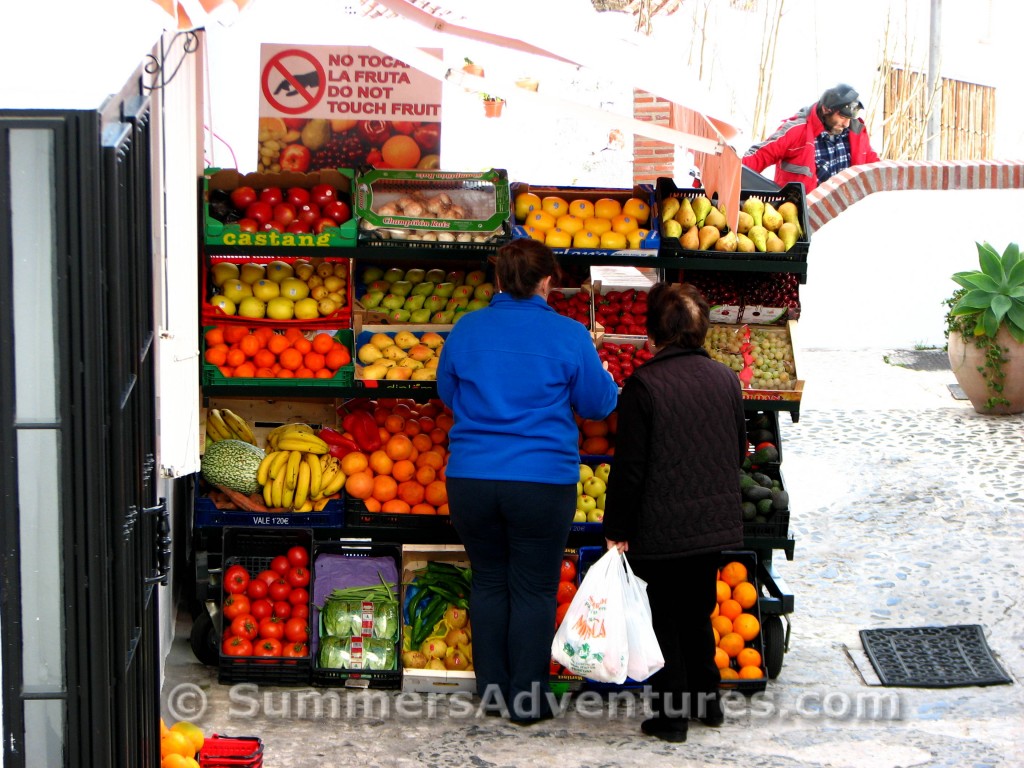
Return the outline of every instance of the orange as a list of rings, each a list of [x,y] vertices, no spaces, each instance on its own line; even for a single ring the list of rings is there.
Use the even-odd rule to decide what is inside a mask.
[[[406,418],[405,424],[404,433],[411,438],[420,433],[421,431],[421,427],[419,421],[414,417]]]
[[[375,499],[371,496],[363,500],[365,506],[368,512],[381,512],[381,503]]]
[[[405,426],[405,418],[401,415],[392,412],[386,416],[383,424],[382,425],[390,434],[395,434],[403,431]]]
[[[292,370],[285,368],[280,368],[276,373],[276,377],[279,378],[286,379],[295,378],[295,374]]]
[[[421,432],[421,433],[414,435],[412,438],[413,447],[417,449],[421,454],[426,451],[428,451],[433,445],[433,441],[430,439],[429,434],[425,434]]]
[[[741,679],[759,679],[765,677],[760,667],[761,666],[743,666],[739,671],[738,677]]]
[[[163,718],[160,718],[160,736],[163,737],[169,730]]]
[[[582,231],[592,233],[595,237],[599,238],[601,234],[611,230],[611,218],[601,218],[596,216],[584,220],[584,227]]]
[[[321,379],[325,379],[334,378],[335,372],[327,368],[323,368],[315,371],[315,378]]]
[[[315,373],[325,367],[325,356],[314,351],[310,351],[303,357],[304,366]]]
[[[177,754],[169,754],[161,760],[160,768],[191,768],[198,765],[194,758]]]
[[[721,603],[730,598],[732,594],[731,590],[727,584],[723,581],[719,580],[716,583],[717,602]]]
[[[544,230],[539,229],[536,227],[528,225],[524,227],[525,231],[531,238],[543,243],[546,241]]]
[[[742,605],[730,598],[720,603],[720,614],[731,620],[735,620],[742,612]]]
[[[719,632],[719,635],[723,637],[732,632],[732,621],[724,616],[717,616],[712,619],[712,627]]]
[[[277,377],[277,375],[272,368],[268,367],[261,367],[256,370],[255,378],[273,378]]]
[[[356,473],[365,471],[369,465],[367,456],[363,453],[359,451],[352,451],[341,458],[340,462],[341,470],[348,476]]]
[[[228,351],[226,358],[226,364],[233,368],[240,365],[246,361],[246,354],[239,348],[233,348]]]
[[[738,679],[739,676],[736,670],[728,666],[719,669],[720,679],[725,680],[731,680]],[[717,661],[717,653],[716,655],[716,663]]]
[[[250,358],[254,356],[259,351],[261,347],[258,337],[251,333],[242,338],[239,342],[239,347],[246,356]]]
[[[384,513],[390,513],[407,514],[411,512],[410,506],[404,501],[395,497],[394,499],[390,499],[382,503],[380,511]]]
[[[756,603],[758,598],[757,589],[747,580],[736,585],[733,589],[731,595],[732,599],[739,603],[745,609],[749,609]]]
[[[393,461],[382,448],[372,452],[368,458],[370,470],[379,475],[386,475],[390,476],[393,468]]]
[[[215,325],[204,332],[204,340],[208,347],[209,347],[224,343],[224,333],[221,327]]]
[[[515,195],[514,203],[515,217],[520,221],[524,221],[530,212],[542,209],[542,202],[540,197],[534,193],[526,192]]]
[[[223,333],[225,342],[229,344],[237,343],[242,338],[250,332],[246,327],[237,325],[225,326]]]
[[[717,603],[716,604],[710,615],[711,618],[715,618],[715,617],[719,616],[720,610],[720,603],[715,602]]]
[[[542,232],[546,232],[555,227],[556,220],[554,216],[546,211],[542,210],[534,210],[527,216],[526,225]]]
[[[584,227],[583,219],[577,216],[570,214],[563,214],[556,219],[556,227],[570,234],[574,235]]]
[[[624,234],[616,231],[608,231],[601,234],[600,245],[601,249],[616,250],[627,248],[628,242]]]
[[[325,363],[327,367],[335,371],[351,362],[351,355],[345,347],[340,344],[335,344],[326,354],[325,359]]]
[[[266,349],[276,355],[280,355],[281,352],[291,346],[291,342],[282,334],[275,334],[267,340]]]
[[[415,461],[417,468],[430,467],[436,471],[441,469],[444,464],[444,458],[433,449],[422,451]]]
[[[454,423],[454,417],[447,410],[440,413],[435,417],[436,426],[446,434],[449,432]]]
[[[295,374],[295,378],[301,378],[303,379],[314,378],[314,372],[307,367],[303,366],[294,372]]]
[[[446,486],[444,482],[440,480],[435,480],[425,487],[425,498],[426,502],[438,508],[438,513],[441,514],[440,507],[447,505],[448,501]]]
[[[172,729],[161,738],[160,753],[162,759],[170,755],[178,755],[186,757],[192,757],[195,753],[192,741],[183,733]]]
[[[450,514],[449,509],[449,504],[445,503],[437,507],[437,514],[440,516],[446,516]]]
[[[609,430],[609,425],[603,420],[591,420],[583,419],[579,425],[579,430],[587,437],[607,436]]]
[[[586,438],[581,445],[581,452],[586,455],[607,455],[610,444],[606,437],[598,436]]]
[[[736,657],[737,663],[739,667],[753,666],[760,667],[762,659],[761,655],[755,648],[745,647]]]
[[[717,667],[721,670],[723,670],[729,667],[730,658],[726,652],[719,646],[715,651],[715,655],[714,660]]]
[[[406,459],[396,461],[393,466],[392,471],[392,477],[400,483],[413,479],[416,475],[417,470],[415,464],[411,461]]]
[[[399,482],[397,492],[400,499],[405,502],[411,507],[425,501],[425,490],[424,486],[414,480],[408,480],[403,482]]]
[[[612,218],[611,222],[612,230],[625,235],[639,228],[639,222],[633,217],[625,214],[621,214]]]
[[[227,349],[223,345],[219,345],[207,349],[204,354],[204,361],[212,365],[221,366],[226,363],[227,353]]]
[[[193,746],[194,752],[198,752],[202,747],[205,741],[204,733],[201,728],[190,722],[186,721],[180,721],[173,724],[170,730],[179,732],[183,734],[189,739]]]
[[[742,581],[746,581],[748,576],[746,566],[742,563],[738,561],[731,561],[722,567],[720,578],[727,583],[730,587],[734,587]]]
[[[415,469],[414,474],[415,481],[425,487],[435,480],[437,476],[436,470],[430,466],[425,465]]]
[[[266,326],[261,326],[261,327],[253,331],[253,333],[257,338],[261,348],[265,348],[270,338],[275,335],[274,331],[270,328]]]
[[[279,355],[278,360],[283,368],[293,372],[302,367],[303,359],[303,354],[293,347],[283,350]]]
[[[556,195],[543,197],[540,204],[543,211],[548,213],[556,219],[561,216],[569,212],[569,205],[567,201]]]
[[[411,507],[410,511],[412,514],[416,514],[437,515],[437,510],[432,505],[425,503],[419,503]]]
[[[599,248],[600,240],[599,234],[587,229],[582,229],[574,235],[573,242],[573,247],[578,248]]]
[[[647,222],[650,214],[650,207],[646,202],[637,198],[630,198],[622,205],[622,213],[636,219],[640,225]]]
[[[753,640],[758,634],[760,630],[760,624],[757,618],[751,614],[744,613],[734,619],[733,626],[733,630],[747,641]]]
[[[397,497],[398,488],[398,484],[390,475],[382,474],[378,474],[373,479],[373,487],[371,495],[383,504],[385,502]]]
[[[713,633],[715,646],[717,647],[720,640],[720,635],[718,631],[718,630],[713,628]]]
[[[735,658],[744,647],[744,640],[740,635],[734,632],[730,632],[722,635],[717,648],[724,650],[730,658]]]
[[[251,362],[248,361],[236,367],[233,373],[233,377],[246,378],[251,378],[255,377],[256,371],[255,365]]]
[[[622,213],[622,206],[620,202],[612,198],[602,198],[594,202],[594,209],[596,217],[610,220]]]
[[[569,213],[581,219],[593,218],[595,214],[594,204],[588,200],[582,199],[576,199],[571,202],[569,206]]]
[[[572,244],[572,234],[560,228],[556,227],[546,232],[543,242],[550,248],[569,248]]]
[[[369,471],[362,471],[349,475],[346,480],[345,487],[345,492],[354,498],[363,499],[368,499],[373,495],[374,485],[374,479],[372,475]]]
[[[388,457],[395,461],[406,459],[410,458],[413,448],[413,444],[411,439],[404,433],[398,433],[391,436],[385,445],[384,449]]]
[[[267,349],[264,348],[259,350],[253,357],[253,363],[259,368],[271,368],[277,360],[276,355]]]
[[[403,134],[395,134],[386,140],[381,148],[381,154],[385,163],[392,168],[403,168],[408,169],[415,168],[420,161],[422,152],[418,143],[410,136]]]
[[[292,347],[304,355],[312,350],[312,345],[310,341],[303,337],[298,337],[292,343]]]
[[[436,445],[440,445],[447,441],[447,431],[439,426],[430,431],[429,436],[432,442]]]
[[[379,438],[382,445],[387,443],[392,433],[388,432],[384,427],[379,427],[378,432]]]

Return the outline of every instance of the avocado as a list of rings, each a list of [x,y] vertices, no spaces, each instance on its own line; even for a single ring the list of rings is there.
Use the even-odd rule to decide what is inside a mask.
[[[741,473],[740,478],[740,487],[741,491],[760,484],[750,475]]]
[[[772,505],[773,509],[780,510],[788,509],[789,503],[789,493],[783,490],[772,491]]]
[[[766,488],[771,489],[773,481],[771,477],[761,472],[753,472],[750,477],[759,485]]]
[[[772,446],[766,446],[754,452],[750,459],[752,464],[755,465],[777,462],[779,461],[779,454],[776,448]]]
[[[757,507],[753,502],[742,502],[742,518],[744,522],[750,522],[754,520],[757,511]]]
[[[759,485],[754,485],[743,491],[743,495],[744,499],[755,502],[765,499],[771,499],[772,493],[770,490]]]
[[[742,470],[749,471],[752,467],[752,463],[751,456],[748,455],[744,460],[742,466]]]
[[[756,504],[756,508],[757,514],[765,517],[766,518],[772,514],[773,508],[773,499],[769,498],[759,500]]]

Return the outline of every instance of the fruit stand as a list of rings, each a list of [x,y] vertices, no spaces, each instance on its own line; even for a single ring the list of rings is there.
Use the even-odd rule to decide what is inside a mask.
[[[757,617],[750,642],[764,670],[759,680],[740,681],[762,687],[781,670],[794,600],[772,565],[775,550],[792,560],[788,495],[781,472],[780,413],[798,421],[803,382],[798,378],[792,338],[799,312],[798,285],[805,281],[809,243],[801,190],[742,191],[743,207],[763,205],[757,216],[777,205],[797,217],[784,245],[739,247],[738,236],[703,221],[717,206],[699,189],[677,189],[669,179],[631,189],[557,188],[509,183],[505,173],[364,170],[308,174],[240,174],[211,170],[202,181],[201,321],[203,330],[202,403],[206,454],[194,483],[191,555],[196,584],[192,648],[202,662],[219,666],[222,682],[251,676],[281,684],[392,685],[419,691],[457,683],[467,660],[448,648],[448,667],[429,666],[431,650],[399,645],[398,656],[424,666],[405,669],[390,655],[388,667],[352,667],[379,639],[366,633],[357,647],[345,644],[341,669],[323,669],[317,662],[326,637],[314,598],[308,644],[295,642],[295,654],[274,666],[225,656],[226,569],[255,556],[250,582],[262,571],[273,587],[275,548],[305,547],[316,582],[318,555],[384,556],[396,564],[379,578],[401,603],[405,631],[433,640],[461,635],[440,600],[408,603],[409,573],[438,582],[436,571],[459,567],[461,546],[448,517],[443,471],[449,413],[436,398],[433,370],[458,313],[484,308],[495,291],[487,257],[514,237],[550,238],[566,280],[548,299],[554,309],[585,323],[619,384],[652,353],[645,335],[646,288],[656,279],[688,280],[700,286],[715,310],[706,346],[712,356],[733,368],[742,382],[752,451],[743,469],[745,550],[734,555],[750,569],[744,612]],[[614,482],[614,415],[603,422],[580,421],[581,481],[568,554],[603,544],[600,520],[607,483]],[[283,204],[285,218],[307,214],[312,225],[266,227]],[[705,206],[700,225],[665,227]],[[704,234],[694,248],[687,235],[691,226]],[[579,685],[553,671],[552,684]],[[336,217],[310,214],[311,203]],[[455,600],[450,584],[438,590]],[[365,618],[364,631],[380,624]],[[224,450],[237,442],[246,450]]]

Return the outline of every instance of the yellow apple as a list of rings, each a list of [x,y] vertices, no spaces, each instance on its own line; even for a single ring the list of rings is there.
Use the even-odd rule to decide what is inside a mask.
[[[269,300],[266,305],[266,317],[278,320],[291,320],[294,315],[294,302],[284,297],[278,296]]]
[[[212,281],[215,286],[220,287],[230,279],[237,279],[239,276],[239,268],[236,264],[229,262],[216,262],[211,267]]]
[[[226,315],[235,315],[237,308],[235,303],[221,294],[215,294],[210,300],[211,305],[219,309]]]
[[[228,278],[220,288],[220,293],[232,301],[237,305],[245,298],[253,295],[252,287],[237,278]]]
[[[280,282],[280,295],[293,301],[297,302],[309,296],[309,288],[306,282],[296,277],[289,277]]]
[[[253,296],[247,296],[239,303],[237,313],[239,316],[257,319],[265,318],[266,308],[266,303]]]
[[[256,297],[265,302],[269,302],[280,295],[280,284],[268,279],[264,278],[256,281],[252,284],[252,294]]]
[[[294,270],[292,265],[287,262],[279,260],[274,260],[267,267],[266,276],[270,279],[280,283],[285,279],[294,276]]]
[[[249,262],[241,265],[239,277],[242,281],[251,284],[253,284],[265,276],[265,266],[261,264],[253,262]]]
[[[315,319],[319,317],[318,301],[308,297],[295,302],[294,309],[294,316],[298,319]]]

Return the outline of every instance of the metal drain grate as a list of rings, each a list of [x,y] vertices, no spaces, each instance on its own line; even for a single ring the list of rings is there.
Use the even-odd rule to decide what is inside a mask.
[[[951,371],[947,352],[943,349],[924,349],[922,350],[896,350],[888,352],[885,356],[886,361],[891,365],[898,366],[917,371]]]
[[[883,686],[938,688],[1008,684],[1012,682],[992,656],[980,625],[954,625],[956,626],[861,630],[859,634],[865,651]]]

